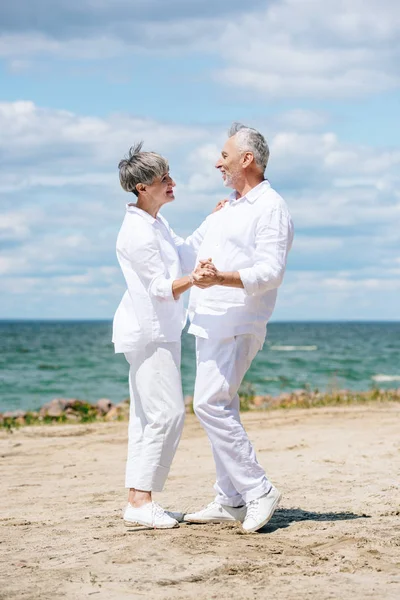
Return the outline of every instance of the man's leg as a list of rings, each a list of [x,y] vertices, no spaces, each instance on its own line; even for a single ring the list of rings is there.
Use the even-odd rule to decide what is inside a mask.
[[[242,335],[231,338],[215,340],[196,338],[197,372],[194,399],[194,409],[210,440],[217,467],[217,479],[216,488],[218,495],[216,499],[220,504],[236,507],[260,497],[269,492],[272,486],[268,480],[263,469],[257,461],[254,449],[240,421],[238,390],[243,378],[259,348],[259,344],[253,335]]]

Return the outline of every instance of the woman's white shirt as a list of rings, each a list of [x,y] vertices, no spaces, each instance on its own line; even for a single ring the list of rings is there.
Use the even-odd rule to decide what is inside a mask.
[[[194,247],[201,243],[200,235],[194,237],[196,244],[187,244],[172,231],[167,221],[160,215],[154,218],[146,212],[132,205],[127,205],[127,211],[117,239],[117,257],[127,284],[127,289],[115,314],[113,325],[113,342],[115,346],[115,352],[129,352],[138,346],[157,341],[164,342],[178,341],[186,321],[186,313],[182,297],[175,300],[172,291],[172,282],[181,277],[183,272],[189,272],[194,268],[196,252]]]

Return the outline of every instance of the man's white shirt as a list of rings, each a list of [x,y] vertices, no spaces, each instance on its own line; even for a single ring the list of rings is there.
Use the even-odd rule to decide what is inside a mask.
[[[155,218],[133,205],[127,205],[126,214],[117,239],[117,256],[127,285],[127,289],[115,314],[113,326],[113,340],[116,352],[128,352],[140,345],[155,341],[172,342],[179,340],[187,318],[182,296],[175,301],[172,291],[173,281],[192,271],[197,260],[211,258],[219,271],[238,271],[245,289],[215,285],[206,289],[192,287],[189,300],[190,333],[203,338],[225,338],[241,334],[255,334],[262,345],[266,332],[266,325],[273,312],[277,295],[277,289],[282,281],[286,266],[287,256],[293,241],[293,225],[286,203],[271,187],[268,181],[264,181],[237,200],[235,191],[223,209],[208,216],[198,229],[185,240],[174,233],[165,218],[159,215]]]
[[[255,334],[262,345],[266,334],[266,325],[271,316],[275,306],[277,295],[277,289],[282,282],[286,266],[287,256],[292,244],[294,231],[292,221],[286,204],[279,194],[272,189],[268,181],[263,181],[241,198],[236,198],[236,191],[231,195],[228,202],[223,209],[210,215],[195,234],[186,240],[186,245],[191,246],[196,250],[198,259],[210,258],[219,271],[238,271],[245,289],[220,286],[213,286],[206,289],[192,288],[189,301],[190,333],[203,338],[225,338],[241,334]]]

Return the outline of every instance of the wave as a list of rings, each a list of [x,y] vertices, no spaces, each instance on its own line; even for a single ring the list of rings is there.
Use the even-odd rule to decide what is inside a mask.
[[[317,345],[301,346],[279,345],[273,345],[275,346],[270,346],[270,349],[276,351],[315,351],[319,348],[318,347]]]
[[[383,382],[400,381],[400,375],[392,375],[379,374],[372,376],[372,378],[371,379],[377,382]]]

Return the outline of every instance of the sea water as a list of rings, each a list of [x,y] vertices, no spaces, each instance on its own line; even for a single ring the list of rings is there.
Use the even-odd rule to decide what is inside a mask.
[[[123,355],[115,355],[111,341],[111,321],[98,322],[2,321],[0,325],[0,411],[18,409],[33,410],[55,397],[76,398],[93,402],[101,398],[108,398],[118,403],[128,396],[128,365]],[[330,323],[273,323],[269,323],[266,343],[254,361],[246,377],[256,393],[274,395],[295,389],[318,389],[322,391],[346,388],[352,390],[367,390],[374,386],[382,388],[400,387],[400,323],[366,323],[362,322]],[[195,373],[194,338],[185,332],[182,339],[182,378],[184,394],[192,396]]]

